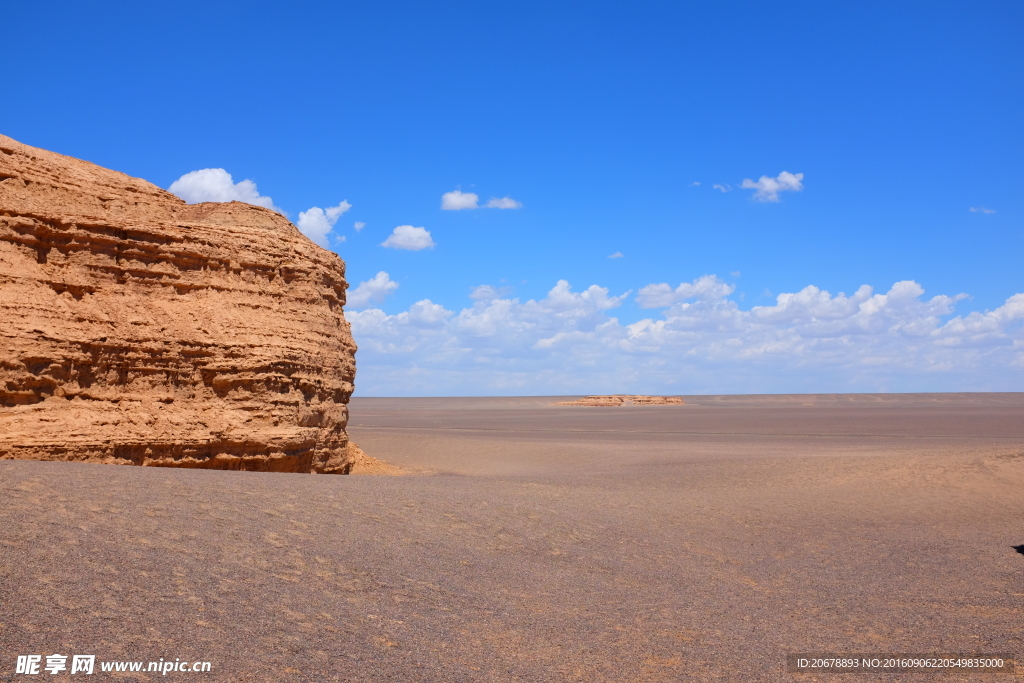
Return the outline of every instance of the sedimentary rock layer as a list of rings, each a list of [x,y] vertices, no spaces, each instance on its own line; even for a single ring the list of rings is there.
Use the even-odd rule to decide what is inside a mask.
[[[355,345],[343,314],[346,286],[344,261],[312,243],[278,212],[238,202],[190,204],[143,180],[0,137],[0,459],[17,458],[262,471],[345,473],[351,466],[346,430],[348,400],[353,390]]]

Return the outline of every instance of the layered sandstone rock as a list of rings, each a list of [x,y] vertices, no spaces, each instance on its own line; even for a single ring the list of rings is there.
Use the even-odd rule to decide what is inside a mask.
[[[681,405],[685,403],[679,396],[623,395],[591,395],[575,401],[559,402],[552,405],[603,407],[618,407],[626,405]]]
[[[348,400],[353,390],[355,346],[342,310],[346,287],[343,260],[312,243],[279,213],[239,202],[190,205],[150,183],[93,164],[37,149],[0,135],[0,457],[283,472],[347,473],[353,463],[346,432]]]

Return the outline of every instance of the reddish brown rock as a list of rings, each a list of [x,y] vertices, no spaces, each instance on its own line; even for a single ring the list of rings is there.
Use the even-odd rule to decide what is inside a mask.
[[[355,460],[348,450],[347,403],[353,390],[355,345],[342,311],[346,289],[344,261],[309,241],[284,217],[268,209],[236,202],[191,205],[143,180],[0,137],[0,459],[32,459],[283,472],[347,473]]]
[[[632,405],[681,405],[685,402],[678,396],[623,395],[622,395],[590,395],[574,401],[558,402],[552,405],[601,407],[616,407]]]

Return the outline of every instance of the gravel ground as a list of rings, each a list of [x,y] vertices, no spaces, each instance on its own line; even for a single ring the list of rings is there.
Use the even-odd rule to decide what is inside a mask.
[[[685,406],[599,408],[550,406],[561,398],[457,399],[354,399],[349,432],[368,454],[404,468],[409,476],[358,477],[247,473],[0,460],[0,681],[79,680],[81,675],[15,675],[17,654],[95,654],[98,661],[210,661],[210,673],[98,673],[91,680],[312,681],[1013,681],[1024,675],[966,673],[825,675],[786,673],[787,652],[987,652],[1024,654],[1024,543],[1024,394],[687,397]]]

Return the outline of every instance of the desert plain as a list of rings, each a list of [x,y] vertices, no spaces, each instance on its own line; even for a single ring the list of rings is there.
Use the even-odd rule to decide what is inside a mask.
[[[793,674],[786,671],[786,654],[795,652],[1024,653],[1024,394],[684,396],[685,405],[601,407],[554,406],[577,397],[351,399],[349,434],[368,454],[389,463],[401,476],[332,476],[120,466],[66,462],[0,460],[0,681],[30,680],[12,673],[14,654],[89,653],[101,660],[177,658],[212,661],[210,674],[169,673],[167,679],[225,681],[915,681],[1020,680],[1024,666],[1014,674]],[[118,680],[158,680],[163,675],[119,673]]]

